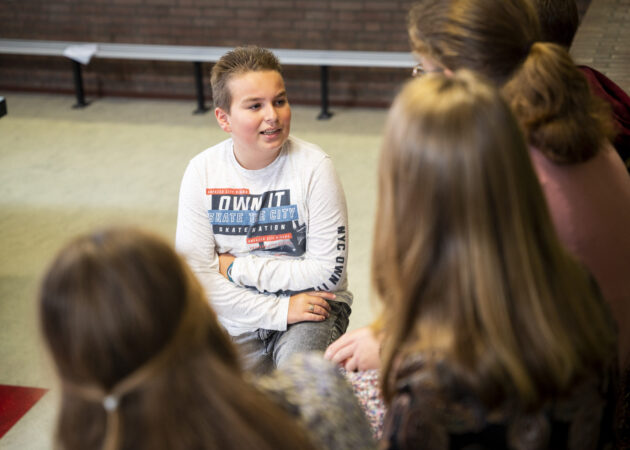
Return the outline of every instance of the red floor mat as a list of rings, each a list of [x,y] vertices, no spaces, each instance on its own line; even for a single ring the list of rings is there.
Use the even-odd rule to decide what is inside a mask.
[[[47,392],[47,389],[25,387],[19,386],[4,385],[0,384],[0,438]]]

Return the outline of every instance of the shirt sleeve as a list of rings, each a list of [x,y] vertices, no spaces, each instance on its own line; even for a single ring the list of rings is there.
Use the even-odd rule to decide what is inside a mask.
[[[345,289],[348,246],[347,207],[344,192],[331,160],[326,156],[311,173],[308,182],[305,202],[308,209],[308,217],[305,254],[299,258],[264,257],[252,254],[236,258],[232,267],[231,276],[235,283],[244,286],[253,286],[260,292],[299,291],[310,289],[330,291]]]
[[[254,290],[232,284],[220,274],[218,255],[215,249],[215,238],[208,217],[204,198],[205,188],[203,177],[196,166],[191,162],[188,166],[183,177],[180,192],[175,244],[177,251],[183,255],[201,283],[221,322],[231,334],[235,334],[235,329],[244,331],[260,328],[276,330],[286,330],[287,320],[289,297],[282,295],[262,294]]]

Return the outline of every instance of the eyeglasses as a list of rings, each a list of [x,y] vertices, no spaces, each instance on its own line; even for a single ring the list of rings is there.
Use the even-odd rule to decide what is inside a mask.
[[[425,70],[422,64],[423,63],[419,63],[413,67],[412,72],[412,77],[415,77],[413,78],[423,75],[425,72]]]
[[[413,67],[412,72],[412,77],[418,77],[428,73],[440,73],[444,71],[444,69],[439,67],[431,70],[427,70],[424,66],[423,63],[419,63]]]

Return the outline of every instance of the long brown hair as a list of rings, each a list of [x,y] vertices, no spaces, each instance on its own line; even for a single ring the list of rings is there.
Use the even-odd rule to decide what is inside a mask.
[[[384,303],[386,339],[383,349],[383,391],[388,402],[395,392],[396,366],[412,353],[438,353],[448,360],[460,381],[466,383],[489,407],[515,397],[523,407],[535,407],[551,395],[562,393],[575,379],[590,370],[598,370],[615,355],[614,338],[610,319],[585,271],[572,260],[559,243],[517,122],[499,92],[471,72],[463,71],[450,78],[435,73],[408,83],[397,97],[388,115],[380,162],[378,210],[373,251],[372,277],[377,293]]]
[[[504,95],[524,130],[529,144],[535,146],[553,161],[561,163],[575,163],[587,160],[596,154],[606,139],[613,136],[610,111],[606,104],[592,95],[585,78],[573,62],[567,50],[555,44],[543,42],[537,12],[528,0],[419,0],[409,12],[408,29],[413,52],[432,57],[442,65],[452,70],[464,68],[474,70],[488,77],[498,86],[505,86]]]
[[[168,244],[156,236],[135,229],[110,229],[77,238],[60,251],[43,280],[39,299],[41,328],[62,382],[62,403],[57,430],[57,443],[65,449],[105,448],[140,449],[311,448],[305,432],[275,405],[243,380],[235,349],[205,300],[199,284],[186,265]]]

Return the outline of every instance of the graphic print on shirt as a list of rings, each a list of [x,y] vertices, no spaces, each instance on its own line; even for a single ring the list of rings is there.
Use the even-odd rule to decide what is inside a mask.
[[[304,222],[300,224],[297,205],[290,203],[290,189],[267,191],[261,194],[251,194],[249,189],[207,188],[205,194],[211,196],[211,208],[208,212],[209,220],[215,235],[245,236],[250,251],[265,251],[296,256],[304,255],[306,248],[306,226]]]

